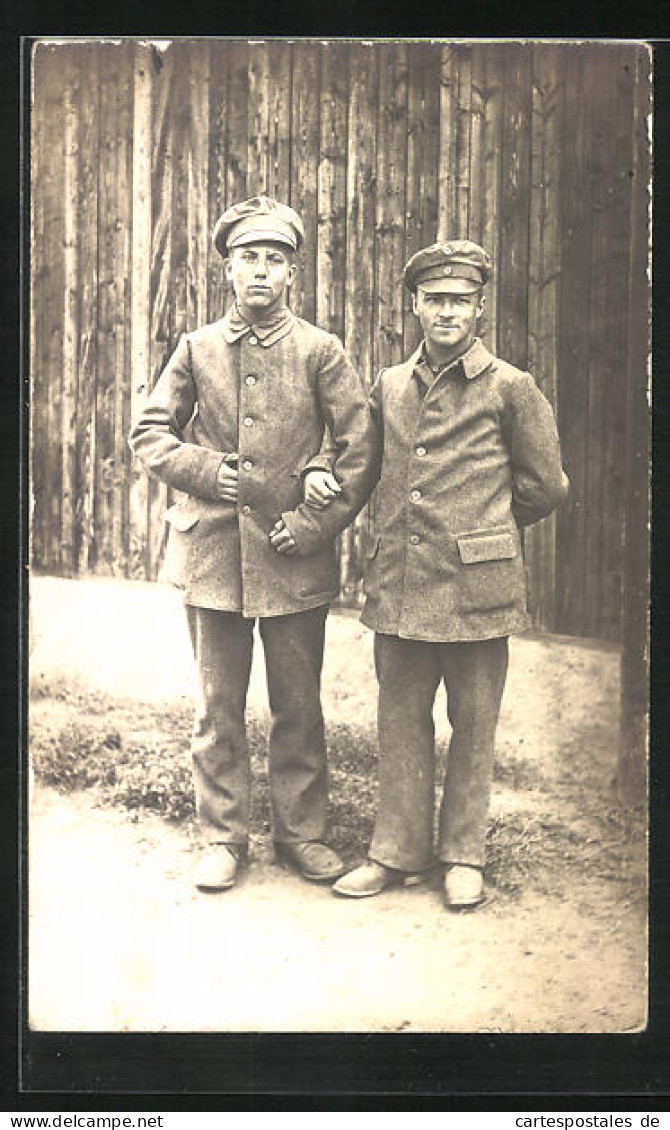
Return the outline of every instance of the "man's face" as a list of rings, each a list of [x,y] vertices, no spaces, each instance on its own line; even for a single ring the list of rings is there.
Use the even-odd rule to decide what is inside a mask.
[[[467,349],[476,335],[478,318],[482,315],[484,300],[480,289],[472,293],[442,291],[430,292],[419,286],[413,298],[413,311],[418,316],[426,341],[443,351],[454,352]]]
[[[226,262],[226,278],[232,284],[237,300],[245,307],[253,311],[265,311],[284,300],[287,288],[291,285],[296,269],[289,249],[278,243],[266,242],[259,242],[233,248]]]

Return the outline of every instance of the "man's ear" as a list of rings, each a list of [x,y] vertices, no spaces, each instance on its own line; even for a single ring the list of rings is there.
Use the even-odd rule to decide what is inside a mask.
[[[289,271],[287,277],[286,286],[289,287],[291,286],[297,274],[298,268],[296,263],[292,262],[290,266]]]
[[[232,265],[230,257],[224,259],[223,267],[224,266],[225,277],[228,282],[232,282]]]
[[[478,306],[476,312],[476,318],[481,318],[483,314],[486,301],[485,295],[481,292],[479,299]]]
[[[416,292],[413,292],[411,296],[412,300],[412,312],[418,316],[417,299]]]

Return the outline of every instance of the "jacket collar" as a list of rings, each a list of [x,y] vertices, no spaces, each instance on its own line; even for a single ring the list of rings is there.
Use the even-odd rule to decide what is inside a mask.
[[[470,380],[478,376],[490,366],[494,359],[492,355],[479,338],[475,338],[471,346],[453,365],[460,364],[465,378]],[[422,363],[427,364],[425,352],[425,341],[424,339],[405,364],[409,375]]]
[[[268,347],[276,343],[288,334],[293,327],[295,316],[287,307],[283,307],[269,320],[264,322],[250,323],[243,319],[236,303],[227,311],[222,320],[222,330],[227,343],[231,345],[246,335],[253,333],[264,347]]]

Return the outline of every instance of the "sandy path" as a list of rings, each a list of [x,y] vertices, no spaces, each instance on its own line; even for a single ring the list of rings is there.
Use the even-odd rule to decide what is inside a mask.
[[[527,894],[519,903],[501,899],[474,915],[452,915],[443,909],[435,887],[389,892],[373,900],[347,902],[276,867],[267,844],[255,844],[254,860],[239,887],[221,896],[201,896],[191,887],[189,873],[194,857],[190,836],[153,818],[134,825],[121,813],[91,807],[88,796],[62,796],[40,787],[35,794],[32,827],[30,936],[32,1027],[49,1030],[288,1031],[614,1031],[639,1027],[643,972],[643,924],[599,890],[577,890],[574,902]]]

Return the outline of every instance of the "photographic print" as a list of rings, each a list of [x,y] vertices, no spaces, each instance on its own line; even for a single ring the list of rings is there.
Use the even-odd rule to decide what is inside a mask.
[[[647,1027],[648,530],[652,49],[635,41],[210,39],[35,39],[31,54],[29,831],[28,1023],[34,1032],[633,1033]]]

